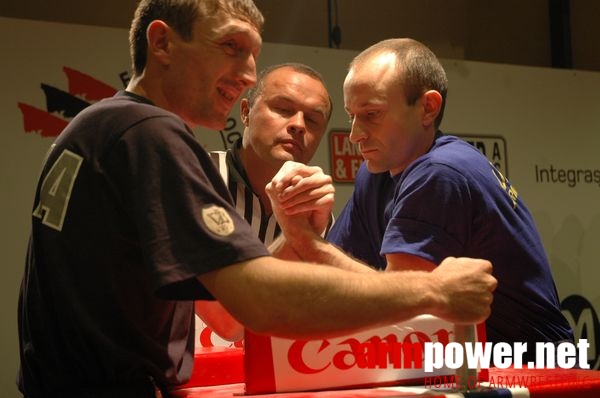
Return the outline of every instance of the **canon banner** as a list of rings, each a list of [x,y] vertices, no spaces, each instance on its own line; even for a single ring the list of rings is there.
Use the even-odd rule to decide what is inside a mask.
[[[247,331],[245,339],[245,358],[246,392],[252,394],[279,392],[401,384],[411,384],[422,385],[425,377],[444,376],[453,376],[456,369],[462,365],[454,366],[450,361],[434,362],[433,347],[452,348],[454,339],[453,324],[429,315],[422,315],[398,324],[368,330],[354,334],[322,340],[297,340],[260,336]],[[474,364],[475,372],[473,378],[482,381],[487,381],[488,373],[486,369],[478,370],[478,364]],[[476,329],[475,342],[485,343],[485,325],[481,324]],[[462,348],[458,351],[462,356]]]

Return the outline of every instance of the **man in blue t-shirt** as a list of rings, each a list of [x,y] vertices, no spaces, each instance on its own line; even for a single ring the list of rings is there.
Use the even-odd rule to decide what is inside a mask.
[[[439,130],[444,111],[447,89],[447,78],[441,65],[433,53],[419,42],[409,39],[391,39],[375,44],[357,56],[352,62],[344,84],[344,102],[352,124],[350,140],[359,147],[364,160],[355,182],[355,191],[328,235],[328,240],[370,265],[389,270],[433,270],[446,256],[462,256],[486,258],[494,264],[494,275],[499,281],[487,326],[487,340],[493,342],[528,342],[528,358],[534,358],[534,342],[557,342],[573,340],[571,328],[559,308],[559,302],[549,263],[531,215],[514,187],[479,151],[457,137],[443,135]]]

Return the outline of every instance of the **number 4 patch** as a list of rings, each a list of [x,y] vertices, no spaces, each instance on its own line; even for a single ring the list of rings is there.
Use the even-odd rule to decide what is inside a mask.
[[[32,215],[42,219],[42,223],[58,231],[62,230],[63,224],[72,190],[73,186],[81,165],[83,161],[83,157],[65,149],[55,162],[43,181],[40,192],[39,201]]]

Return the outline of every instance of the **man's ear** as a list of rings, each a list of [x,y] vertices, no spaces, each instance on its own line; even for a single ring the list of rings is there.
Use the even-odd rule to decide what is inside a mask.
[[[170,64],[171,36],[173,33],[169,26],[163,20],[153,20],[148,26],[146,33],[146,37],[148,44],[148,57],[152,54],[154,58],[158,59],[162,65],[166,65]]]
[[[240,114],[242,123],[247,127],[248,127],[249,121],[249,110],[250,112],[249,100],[246,98],[242,98],[240,102]]]
[[[443,100],[441,95],[438,91],[434,90],[429,90],[423,94],[423,105],[424,109],[423,120],[423,125],[428,126],[435,123],[435,120],[439,114],[441,110]]]

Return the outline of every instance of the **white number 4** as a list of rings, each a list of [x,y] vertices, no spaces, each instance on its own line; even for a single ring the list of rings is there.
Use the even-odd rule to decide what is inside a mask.
[[[63,224],[72,190],[73,186],[81,165],[83,161],[82,157],[68,150],[64,150],[45,177],[40,190],[39,201],[33,213],[34,216],[42,219],[42,223],[58,231],[62,230]]]

